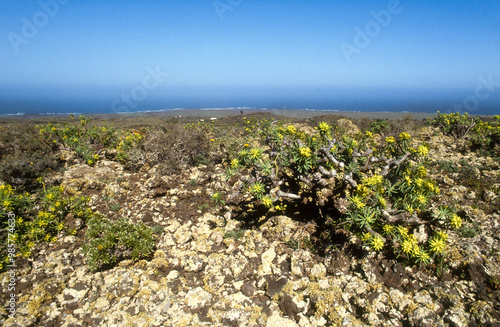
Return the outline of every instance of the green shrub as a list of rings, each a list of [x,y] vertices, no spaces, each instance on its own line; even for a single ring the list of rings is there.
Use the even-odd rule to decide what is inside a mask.
[[[148,257],[152,252],[155,244],[155,240],[153,234],[153,230],[141,222],[135,224],[129,223],[126,218],[121,218],[115,221],[111,221],[104,216],[99,214],[94,214],[87,222],[88,229],[85,235],[86,241],[82,251],[88,256],[88,265],[94,271],[103,265],[112,264],[124,259],[130,258],[136,260]]]
[[[209,138],[204,129],[189,127],[184,127],[174,122],[161,127],[154,127],[144,132],[140,139],[138,135],[130,137],[134,144],[123,151],[124,155],[120,157],[126,168],[132,170],[138,170],[146,163],[152,167],[160,163],[162,170],[166,173],[179,172],[187,167],[208,163],[210,146]]]
[[[54,125],[50,123],[40,126],[36,126],[39,130],[40,141],[45,145],[55,150],[62,148],[68,148],[74,150],[78,157],[84,160],[85,163],[91,166],[95,164],[100,158],[100,153],[105,149],[111,149],[119,142],[117,136],[113,127],[104,125],[102,126],[95,126],[91,128],[87,125],[93,119],[80,116],[78,124],[75,120],[73,115],[71,115],[72,122]]]
[[[438,111],[436,115],[432,118],[428,119],[429,124],[436,127],[439,127],[442,132],[446,135],[453,136],[455,140],[463,137],[467,135],[479,121],[479,119],[470,117],[467,113],[463,114],[458,113],[443,114]]]
[[[478,122],[474,127],[470,142],[472,150],[479,150],[480,155],[489,155],[495,157],[500,157],[500,116],[494,116],[493,121],[487,122],[480,120]]]
[[[388,122],[383,120],[377,119],[377,120],[369,124],[368,129],[371,133],[384,135],[390,132],[392,128],[392,127]]]
[[[6,126],[2,126],[0,136],[0,178],[6,183],[12,186],[19,191],[33,191],[37,186],[36,178],[43,176],[47,173],[58,169],[59,164],[55,158],[53,149],[44,145],[39,141],[38,132],[34,126],[29,124],[13,124]]]
[[[379,143],[375,142],[371,132],[353,137],[332,138],[332,128],[325,122],[318,124],[315,133],[306,133],[293,125],[273,124],[257,124],[261,130],[253,135],[259,137],[259,143],[245,144],[236,157],[231,159],[231,169],[236,169],[231,187],[225,196],[226,202],[239,205],[243,219],[251,219],[253,210],[257,219],[262,213],[273,214],[287,207],[293,211],[302,210],[303,216],[316,212],[317,217],[330,214],[337,217],[352,232],[360,236],[365,243],[375,251],[388,250],[403,258],[423,264],[430,263],[431,255],[439,257],[443,253],[447,236],[441,227],[459,228],[461,223],[452,211],[434,213],[429,210],[432,197],[440,191],[435,182],[427,176],[429,146],[423,144],[413,147],[410,134],[403,132],[397,137],[389,136]],[[420,240],[411,232],[416,228],[424,228],[430,237],[427,242]],[[434,224],[426,224],[425,219],[434,215]]]
[[[64,194],[64,189],[60,186],[52,187],[47,189],[42,179],[38,179],[43,188],[34,194],[16,192],[9,184],[0,185],[0,225],[9,227],[9,233],[1,233],[0,258],[1,270],[8,262],[7,246],[10,240],[15,243],[16,255],[20,255],[26,258],[32,256],[32,250],[38,242],[57,242],[59,236],[66,234],[71,235],[77,234],[74,226],[66,225],[66,217],[71,216],[75,219],[86,220],[93,212],[87,208],[88,197],[71,197]],[[8,218],[14,217],[15,222]]]
[[[478,117],[472,118],[466,113],[462,115],[458,113],[442,114],[438,111],[434,117],[427,120],[433,126],[439,127],[443,134],[452,136],[456,139],[463,138],[467,136],[468,140],[467,144],[470,149],[477,152],[481,155],[487,156],[500,157],[500,117],[498,114],[488,121],[483,120]]]

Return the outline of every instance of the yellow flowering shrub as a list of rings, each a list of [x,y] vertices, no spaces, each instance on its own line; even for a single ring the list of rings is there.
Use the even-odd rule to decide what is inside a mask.
[[[252,121],[250,127],[253,139],[252,147],[240,146],[237,157],[230,160],[230,175],[240,177],[232,180],[225,197],[229,201],[239,193],[243,194],[238,203],[243,217],[249,217],[253,211],[257,215],[267,211],[269,215],[278,212],[276,203],[285,203],[297,211],[304,210],[309,215],[317,210],[317,216],[335,215],[347,229],[360,236],[365,245],[376,251],[392,250],[396,255],[421,264],[427,264],[434,257],[443,253],[445,240],[438,236],[418,243],[416,236],[408,230],[422,225],[432,236],[437,228],[434,224],[426,225],[424,217],[429,216],[431,200],[440,190],[427,172],[429,146],[425,144],[416,145],[408,131],[395,136],[388,136],[380,141],[374,140],[372,131],[351,135],[337,131],[327,123],[321,122],[313,129],[300,129],[292,124],[284,125],[278,121],[272,124]],[[447,216],[436,220],[452,228],[459,223],[457,219],[452,220]],[[343,198],[346,207],[337,206]]]

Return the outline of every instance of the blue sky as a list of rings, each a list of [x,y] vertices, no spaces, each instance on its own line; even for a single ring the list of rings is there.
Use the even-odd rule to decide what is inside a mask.
[[[448,107],[468,101],[467,107],[479,111],[483,108],[492,108],[500,102],[500,0],[457,1],[350,1],[346,0],[330,1],[267,1],[233,0],[207,1],[55,0],[30,1],[0,0],[0,111],[5,114],[14,109],[6,99],[38,101],[55,100],[101,99],[110,106],[117,99],[116,108],[125,106],[132,110],[154,106],[167,108],[174,107],[203,106],[203,100],[209,106],[246,106],[252,98],[269,99],[258,103],[263,105],[293,107],[335,106],[335,102],[353,98],[377,101],[385,97],[442,101]],[[475,94],[478,84],[480,89],[478,98]],[[127,104],[127,95],[133,98]]]

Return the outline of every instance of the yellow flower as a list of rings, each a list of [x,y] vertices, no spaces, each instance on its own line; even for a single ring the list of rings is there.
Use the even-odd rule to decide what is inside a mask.
[[[430,258],[429,254],[425,251],[422,251],[419,249],[418,253],[416,253],[420,262],[424,263],[428,263],[430,259]]]
[[[450,220],[450,224],[453,225],[451,226],[458,229],[459,228],[462,226],[462,220],[458,215],[454,214],[453,215]]]
[[[363,181],[363,183],[369,186],[373,186],[378,185],[383,183],[383,176],[381,175],[376,174],[371,177],[365,178]]]
[[[386,136],[385,141],[388,143],[395,143],[395,138],[391,136],[387,137]]]
[[[265,206],[269,208],[272,207],[272,199],[268,196],[266,196],[262,198],[262,202],[264,205]]]
[[[239,160],[237,159],[233,159],[230,164],[232,169],[233,168],[240,166],[239,165]]]
[[[57,129],[54,127],[53,126],[51,130],[54,131]]]
[[[360,184],[357,185],[356,190],[356,194],[360,196],[360,197],[364,197],[370,193],[370,190],[364,185],[360,183]]]
[[[99,159],[99,155],[97,154],[94,155],[94,160],[98,161],[97,160]]]
[[[299,150],[300,157],[301,156],[305,158],[309,157],[313,154],[311,154],[311,149],[308,147],[301,147]]]
[[[4,200],[3,203],[3,207],[6,209],[10,208],[12,204],[12,202],[7,200]]]
[[[425,204],[427,201],[426,197],[422,194],[419,194],[417,197],[417,201],[422,204]]]
[[[446,241],[448,238],[448,236],[446,232],[440,230],[436,232],[436,238],[439,238],[443,240],[444,241]]]
[[[422,156],[427,156],[427,155],[429,151],[428,147],[423,145],[422,145],[418,147],[417,152]]]
[[[405,209],[409,214],[413,214],[414,212],[414,208],[410,205],[405,205]]]
[[[252,148],[249,153],[251,158],[255,160],[256,159],[258,159],[261,155],[261,150],[258,148]]]
[[[391,234],[394,229],[394,226],[393,225],[389,225],[387,224],[383,226],[383,229],[386,234]]]
[[[429,245],[432,252],[441,253],[444,251],[446,245],[444,240],[438,237],[437,237],[430,240]]]
[[[401,236],[405,238],[406,237],[408,236],[408,230],[407,228],[402,226],[398,226],[397,228]]]
[[[75,142],[79,141],[78,140],[76,137],[72,140]]]
[[[49,200],[53,200],[54,199],[54,195],[52,193],[48,193],[46,196],[47,199]]]
[[[329,131],[330,127],[331,126],[327,123],[325,122],[321,122],[318,124],[318,128],[321,132],[326,133]]]
[[[60,232],[64,227],[64,222],[63,224],[62,222],[58,224],[57,228]]]
[[[386,200],[382,197],[379,198],[379,203],[381,207],[386,208],[387,204]]]
[[[211,142],[215,142],[215,140],[214,139],[210,139]]]
[[[365,135],[369,138],[372,138],[373,137],[373,133],[369,131],[366,131]]]
[[[89,166],[93,164],[93,161],[92,160],[88,160],[87,163]]]
[[[406,254],[411,254],[413,250],[413,243],[408,240],[404,240],[401,246],[402,251]]]
[[[401,134],[400,132],[399,138],[403,140],[407,140],[411,138],[410,134],[406,132],[402,132]]]
[[[371,242],[372,246],[375,251],[379,251],[383,248],[384,244],[384,241],[378,236],[377,236],[373,238]]]
[[[364,207],[365,207],[365,203],[363,203],[361,199],[357,196],[353,196],[351,199],[351,201],[356,207],[360,209]]]
[[[295,134],[297,131],[296,127],[292,125],[288,125],[290,126],[287,126],[287,132],[291,134]]]
[[[361,237],[361,240],[364,242],[368,241],[372,236],[370,233],[366,232],[367,233],[363,233]]]

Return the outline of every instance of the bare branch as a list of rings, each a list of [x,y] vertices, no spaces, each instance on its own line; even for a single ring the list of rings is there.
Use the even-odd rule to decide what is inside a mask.
[[[416,215],[411,215],[411,216],[407,213],[404,212],[400,214],[392,216],[386,210],[382,210],[382,216],[385,220],[385,221],[389,223],[402,222],[413,224],[424,224],[428,223],[427,221],[423,221],[419,219]]]
[[[324,176],[335,177],[336,175],[336,171],[334,170],[327,171],[323,166],[319,166],[319,168],[318,168],[321,174],[326,175]]]
[[[295,194],[283,192],[280,190],[278,190],[276,194],[279,197],[283,197],[293,199],[300,200],[301,198],[300,196]]]
[[[344,177],[344,181],[345,179],[352,187],[356,188],[357,186],[357,184],[352,177],[352,172],[348,174],[347,173]]]

